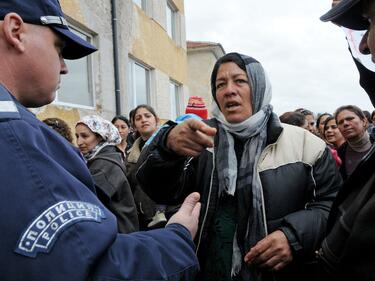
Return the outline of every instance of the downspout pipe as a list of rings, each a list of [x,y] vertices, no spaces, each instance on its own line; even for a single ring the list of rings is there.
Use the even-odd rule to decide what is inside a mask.
[[[117,1],[115,0],[111,0],[111,4],[112,24],[113,46],[114,66],[115,91],[115,99],[116,111],[116,115],[120,115],[121,113],[121,98],[120,100],[121,94],[120,88],[119,67],[119,59],[118,48],[118,44],[117,17]]]

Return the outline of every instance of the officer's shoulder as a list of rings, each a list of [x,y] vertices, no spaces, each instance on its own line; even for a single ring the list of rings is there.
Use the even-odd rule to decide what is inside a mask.
[[[14,100],[9,92],[5,87],[0,84],[0,122],[9,121],[7,120],[21,119],[21,116],[18,108],[15,101]]]

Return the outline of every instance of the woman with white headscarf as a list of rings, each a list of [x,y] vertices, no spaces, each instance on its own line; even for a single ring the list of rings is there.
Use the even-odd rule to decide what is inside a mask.
[[[115,148],[121,141],[120,135],[116,127],[110,122],[96,115],[90,115],[82,118],[76,125],[76,131],[77,145],[87,162],[88,167],[93,177],[95,183],[97,195],[104,205],[117,217],[118,229],[120,233],[129,233],[139,230],[139,226],[135,203],[132,192],[125,173],[125,165],[121,153]]]
[[[167,204],[180,203],[184,196],[192,191],[200,191],[202,206],[199,233],[196,243],[201,272],[197,280],[214,281],[243,280],[314,280],[314,253],[323,237],[327,219],[331,204],[341,180],[332,157],[324,142],[304,129],[280,123],[271,106],[271,85],[261,64],[253,58],[236,53],[230,53],[219,59],[216,63],[211,76],[211,87],[214,100],[211,120],[203,122],[191,119],[177,125],[172,123],[158,134],[148,147],[142,152],[137,177],[141,185],[156,202]]]

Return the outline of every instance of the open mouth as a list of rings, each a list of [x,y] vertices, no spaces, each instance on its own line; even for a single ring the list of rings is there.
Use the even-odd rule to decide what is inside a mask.
[[[231,111],[229,110],[234,110],[240,106],[240,103],[236,102],[232,101],[234,102],[227,102],[225,105],[225,109]]]

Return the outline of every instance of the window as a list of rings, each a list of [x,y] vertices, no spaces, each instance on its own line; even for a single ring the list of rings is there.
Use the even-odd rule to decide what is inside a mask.
[[[145,6],[146,6],[145,0],[134,0],[132,1],[142,9],[145,10]]]
[[[172,81],[170,81],[170,107],[171,117],[170,115],[171,120],[175,120],[179,115],[180,117],[180,99],[179,95],[180,91],[180,86],[176,83]]]
[[[61,86],[57,93],[56,101],[55,102],[59,104],[64,104],[82,107],[94,108],[94,102],[92,74],[92,61],[91,56],[89,56],[76,60],[64,60],[67,66],[69,71],[68,75],[61,75]],[[93,37],[79,30],[74,27],[70,27],[71,31],[85,40],[91,43]]]
[[[168,34],[171,38],[175,40],[176,38],[176,28],[177,12],[176,10],[168,0],[167,4],[166,13],[166,29]]]
[[[130,60],[129,84],[130,88],[130,101],[129,103],[131,106],[133,108],[140,104],[150,104],[150,70],[146,67],[139,63],[133,60]]]

